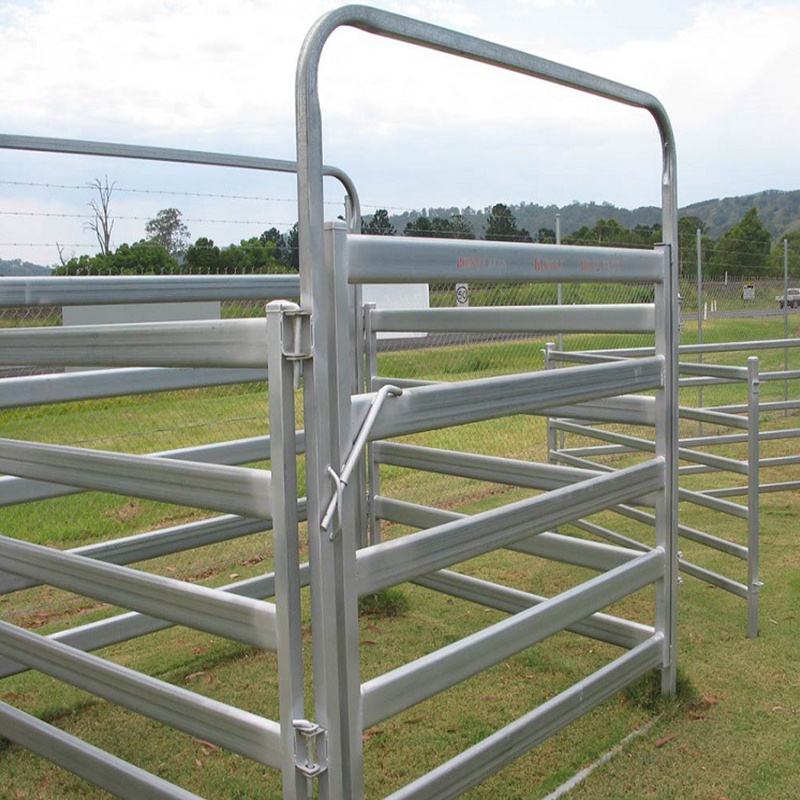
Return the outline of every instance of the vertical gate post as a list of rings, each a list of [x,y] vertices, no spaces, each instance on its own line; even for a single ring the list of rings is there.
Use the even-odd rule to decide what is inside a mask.
[[[748,556],[747,637],[757,638],[759,629],[759,590],[762,584],[759,580],[759,484],[760,480],[759,413],[760,390],[759,369],[759,358],[751,355],[748,359],[748,517]]]
[[[550,464],[554,462],[553,454],[558,450],[558,432],[553,424],[552,418],[549,414],[546,418],[546,430],[548,454],[547,459]],[[549,370],[555,368],[555,364],[552,358],[551,354],[555,346],[554,342],[546,342],[544,348],[544,369]]]
[[[665,576],[656,591],[656,627],[664,636],[665,649],[661,683],[662,693],[672,696],[677,688],[677,612],[679,577],[678,536],[678,465],[677,442],[679,435],[678,402],[678,321],[676,248],[668,243],[658,247],[664,254],[666,266],[665,281],[656,285],[655,294],[656,324],[656,353],[664,356],[664,387],[656,393],[657,415],[655,433],[656,456],[664,457],[667,476],[665,490],[659,494],[656,504],[655,545],[664,549],[666,556]],[[674,206],[664,201],[665,223]],[[665,225],[665,232],[669,238],[670,225]]]
[[[279,695],[281,730],[283,749],[282,768],[284,800],[306,800],[308,796],[308,778],[298,769],[295,755],[297,734],[293,722],[305,718],[303,688],[303,670],[297,500],[297,482],[295,436],[295,410],[293,380],[295,360],[303,357],[301,344],[293,335],[292,342],[287,341],[289,328],[296,331],[291,313],[299,310],[296,304],[283,301],[273,301],[267,305],[266,313],[272,484],[273,494],[273,542],[275,569],[275,595],[277,616]],[[302,317],[296,317],[299,326],[303,324]]]

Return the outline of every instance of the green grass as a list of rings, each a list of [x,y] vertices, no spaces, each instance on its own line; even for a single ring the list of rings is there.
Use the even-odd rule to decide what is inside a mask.
[[[762,631],[758,641],[745,640],[745,605],[740,599],[687,578],[681,589],[679,658],[682,690],[677,701],[664,703],[649,680],[631,687],[466,795],[471,800],[537,800],[648,721],[653,726],[569,795],[584,800],[639,797],[712,799],[800,798],[800,687],[797,682],[800,547],[796,531],[800,497],[788,492],[761,496]],[[590,673],[621,651],[565,632],[364,733],[367,798],[385,796]],[[208,798],[275,800],[281,796],[278,774],[39,674],[28,672],[0,681],[0,700],[24,709]],[[268,432],[264,387],[251,390],[220,389],[71,404],[4,414],[2,436],[144,452]],[[275,657],[180,627],[102,650],[101,656],[259,714],[278,715]],[[405,584],[362,603],[359,625],[362,681],[502,620],[503,614]],[[171,524],[198,514],[191,510],[91,493],[0,510],[3,533],[63,548]],[[541,368],[543,338],[380,355],[381,374],[449,381]],[[218,586],[272,569],[272,535],[261,534],[140,565],[156,573]],[[528,491],[387,467],[382,473],[382,493],[472,514],[528,495]],[[545,457],[544,420],[520,416],[407,437],[411,441],[442,447],[541,460]],[[43,587],[0,597],[2,618],[45,634],[108,616],[117,610],[90,599]],[[1,798],[105,798],[109,795],[7,742],[0,746]],[[460,564],[463,572],[546,595],[562,591],[591,575],[588,571],[500,551]],[[705,341],[781,336],[782,320],[716,320],[705,328]],[[682,504],[684,522],[744,542],[745,528],[709,511]],[[684,543],[686,557],[742,580],[743,563]],[[611,611],[649,622],[652,616],[652,592],[643,591],[614,605]],[[596,519],[644,540],[653,532],[607,512]],[[607,347],[627,337],[569,337],[568,347]],[[705,402],[740,402],[740,388],[714,387]],[[783,351],[759,353],[766,369],[783,368]],[[792,441],[765,447],[764,456],[792,453]],[[384,525],[384,538],[404,535],[401,526]],[[305,641],[310,645],[310,617],[305,596]],[[745,363],[743,355],[718,357],[719,363]],[[792,467],[774,480],[800,477],[800,468]],[[714,451],[743,458],[740,446]],[[703,486],[719,478],[699,475],[692,485]],[[764,424],[779,427],[788,422],[777,414]],[[764,384],[762,395],[782,390],[782,385]],[[791,364],[799,367],[800,351],[790,351]],[[684,341],[697,334],[686,324]]]

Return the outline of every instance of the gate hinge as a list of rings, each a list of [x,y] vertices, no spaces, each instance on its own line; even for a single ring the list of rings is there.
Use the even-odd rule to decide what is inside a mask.
[[[326,730],[317,724],[306,719],[297,719],[292,722],[295,732],[295,767],[308,778],[316,777],[327,769],[327,759]]]
[[[281,321],[281,345],[283,357],[291,361],[302,361],[312,357],[312,337],[311,314],[309,310],[299,308],[284,311]]]

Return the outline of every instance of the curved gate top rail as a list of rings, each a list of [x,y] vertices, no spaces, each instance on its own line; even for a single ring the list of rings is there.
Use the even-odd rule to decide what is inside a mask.
[[[321,119],[318,92],[318,69],[322,51],[330,35],[339,27],[346,26],[509,70],[649,111],[655,119],[661,140],[663,164],[662,183],[662,221],[665,243],[675,246],[677,242],[676,150],[671,123],[660,101],[651,94],[608,79],[502,45],[393,13],[361,5],[347,5],[323,15],[311,28],[303,44],[298,61],[296,81],[297,148],[300,207],[300,229],[307,233],[300,237],[301,260],[309,264],[322,263],[322,225],[323,221],[322,188],[318,176],[322,167]],[[309,214],[304,221],[304,211]]]

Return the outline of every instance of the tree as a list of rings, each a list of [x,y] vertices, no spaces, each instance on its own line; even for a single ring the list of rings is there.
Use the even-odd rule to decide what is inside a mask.
[[[499,241],[532,242],[532,237],[526,229],[518,227],[516,219],[509,207],[503,204],[495,204],[492,208],[487,220],[485,239]]]
[[[389,219],[388,211],[385,209],[378,209],[369,221],[362,220],[362,233],[374,235],[395,235],[396,231]]]
[[[768,269],[768,259],[771,248],[771,235],[763,226],[757,212],[756,208],[752,207],[739,222],[734,225],[720,237],[716,244],[715,251],[709,265],[709,276],[721,276],[726,272],[738,277],[752,277],[765,274]]]
[[[295,223],[288,233],[286,239],[287,252],[286,261],[286,266],[295,271],[299,271],[299,234],[298,223]]]
[[[114,182],[109,185],[107,174],[102,182],[98,177],[86,185],[97,192],[97,198],[92,200],[88,204],[94,214],[91,221],[85,223],[84,227],[94,233],[100,246],[100,255],[107,256],[111,251],[111,238],[114,226],[114,221],[111,217],[110,209],[112,195],[116,184]]]
[[[771,270],[774,274],[783,276],[784,272],[784,262],[785,258],[784,249],[784,240],[788,241],[788,271],[789,277],[796,280],[800,277],[800,232],[794,232],[785,234],[776,241],[769,258]]]
[[[145,230],[148,235],[148,241],[162,247],[173,257],[179,256],[185,252],[190,238],[189,230],[182,220],[182,213],[176,208],[167,208],[159,211],[155,217],[147,222]]]
[[[542,227],[538,229],[535,238],[536,242],[544,244],[556,244],[556,233],[553,229]]]
[[[185,271],[191,274],[219,274],[220,270],[220,248],[214,244],[214,241],[205,237],[201,237],[185,251],[184,265]]]
[[[272,242],[275,246],[275,256],[280,263],[289,266],[287,261],[288,255],[288,250],[286,238],[277,228],[273,227],[263,232],[258,239],[263,243]]]
[[[708,271],[707,267],[713,255],[715,243],[711,237],[707,235],[709,228],[698,216],[686,216],[679,219],[678,224],[679,259],[679,272],[682,277],[688,277],[697,274],[697,230],[701,232],[701,256],[704,276]]]
[[[78,258],[74,257],[70,259],[63,265],[54,270],[53,275],[132,275],[155,274],[177,274],[180,270],[178,263],[164,248],[147,241],[140,241],[132,245],[123,244],[112,253],[93,256],[83,255]]]

